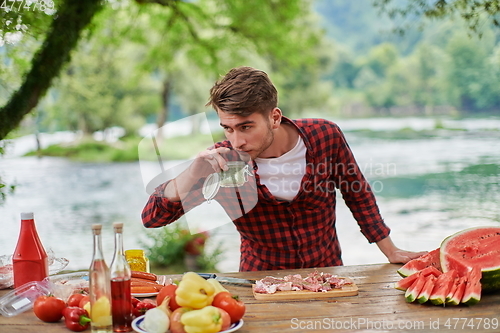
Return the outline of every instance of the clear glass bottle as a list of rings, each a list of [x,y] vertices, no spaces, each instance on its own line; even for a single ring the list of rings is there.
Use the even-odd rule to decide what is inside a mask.
[[[13,263],[13,267],[14,287],[17,288],[28,282],[35,281],[41,281],[48,276],[49,269],[48,262],[48,256],[40,240],[35,226],[34,215],[31,211],[28,213],[21,213],[21,225],[17,245],[14,251],[12,259]]]
[[[110,272],[103,255],[101,235],[102,225],[98,224],[94,224],[92,227],[94,248],[92,262],[89,271],[89,283],[90,295],[91,311],[90,315],[91,319],[91,332],[96,333],[112,333],[111,293],[110,276]]]
[[[113,330],[115,332],[127,332],[132,331],[132,314],[131,291],[131,269],[125,257],[123,247],[123,223],[116,222],[113,224],[115,239],[115,246],[114,255],[110,266],[111,286]]]

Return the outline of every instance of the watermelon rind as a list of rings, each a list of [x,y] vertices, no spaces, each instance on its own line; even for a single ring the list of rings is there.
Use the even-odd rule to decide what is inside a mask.
[[[484,231],[484,235],[488,235],[491,237],[495,237],[499,240],[493,240],[483,237],[480,239],[486,239],[491,244],[498,245],[498,250],[495,249],[494,255],[490,258],[497,260],[486,267],[479,267],[482,272],[481,284],[483,292],[488,292],[500,290],[500,227],[474,227],[460,231],[444,239],[440,247],[440,259],[442,270],[445,272],[451,269],[458,269],[461,276],[466,274],[465,270],[471,269],[474,265],[466,259],[461,258],[459,254],[453,253],[449,253],[447,247],[450,242],[460,242],[461,245],[466,243],[466,240],[462,240],[463,237],[467,237],[467,234],[476,234],[480,231]],[[472,242],[476,239],[471,239],[470,243],[477,247],[477,243]],[[480,254],[484,257],[484,252]],[[467,245],[464,246],[464,250]]]
[[[480,281],[482,286],[482,291],[486,293],[493,292],[500,290],[500,266],[492,269],[483,269],[482,272],[482,277]]]

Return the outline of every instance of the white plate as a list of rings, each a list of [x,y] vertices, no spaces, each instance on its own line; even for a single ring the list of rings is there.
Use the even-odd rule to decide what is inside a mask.
[[[143,315],[133,320],[132,325],[132,327],[136,333],[149,333],[145,330],[144,323],[145,315]],[[239,321],[231,325],[229,329],[218,333],[228,333],[233,332],[239,329],[243,326],[244,321],[241,318]]]
[[[159,292],[155,292],[153,293],[132,293],[130,294],[134,297],[149,297],[158,295]]]

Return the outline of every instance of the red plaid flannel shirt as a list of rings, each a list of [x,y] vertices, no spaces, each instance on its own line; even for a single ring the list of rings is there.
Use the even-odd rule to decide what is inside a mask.
[[[321,119],[309,119],[291,120],[284,117],[282,121],[294,124],[303,139],[307,149],[306,160],[306,173],[296,197],[290,202],[277,200],[269,191],[266,186],[260,184],[257,164],[253,164],[257,184],[249,182],[239,189],[238,198],[250,198],[257,185],[257,198],[245,206],[245,201],[239,200],[239,205],[235,204],[235,194],[222,187],[215,198],[224,208],[233,221],[241,236],[241,246],[240,271],[289,269],[336,266],[342,265],[341,251],[335,227],[336,189],[340,189],[342,196],[357,222],[361,231],[370,243],[377,242],[387,237],[390,230],[383,221],[370,186],[360,170],[340,128],[335,123]],[[193,187],[187,200],[180,202],[173,202],[161,196],[166,183],[159,186],[149,199],[142,213],[143,225],[149,228],[161,227],[175,221],[187,211],[199,204],[204,200],[200,190],[203,180]],[[216,143],[216,147],[232,145],[227,141]],[[242,216],[242,210],[248,211]]]

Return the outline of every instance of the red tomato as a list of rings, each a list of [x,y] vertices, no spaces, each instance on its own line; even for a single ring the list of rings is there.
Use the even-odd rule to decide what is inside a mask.
[[[68,298],[67,305],[69,307],[79,307],[80,301],[87,295],[80,293],[76,293],[78,294],[73,294]]]
[[[34,303],[34,312],[37,317],[41,320],[45,322],[56,322],[60,320],[63,315],[63,311],[66,307],[66,303],[61,299],[51,296],[39,296]]]
[[[220,308],[217,309],[220,311],[222,320],[222,324],[221,331],[225,331],[229,329],[231,325],[231,319],[229,313],[224,310]]]
[[[177,303],[175,299],[175,292],[178,286],[174,284],[170,284],[165,286],[161,289],[156,297],[156,303],[160,306],[165,297],[170,297],[169,303],[169,307],[171,311],[173,311],[180,307]]]
[[[170,333],[186,333],[185,329],[184,331],[184,326],[180,321],[181,316],[185,313],[192,310],[192,309],[185,307],[180,307],[173,311],[170,317]]]
[[[212,303],[213,306],[220,308],[224,310],[228,313],[231,318],[231,323],[234,323],[240,320],[243,316],[245,312],[246,308],[245,304],[239,300],[237,296],[233,296],[228,292],[223,291],[216,294]]]
[[[140,315],[142,315],[146,313],[147,311],[156,307],[156,304],[155,304],[147,299],[143,301],[141,301],[136,305],[135,310],[136,313],[140,313]]]
[[[141,301],[137,298],[132,296],[131,299],[131,303],[133,307],[134,307]]]
[[[131,299],[131,303],[133,318],[138,317],[142,315],[138,309],[136,307],[140,302],[141,301],[137,298],[132,296]]]
[[[84,308],[85,305],[89,302],[90,302],[90,297],[87,295],[85,295],[80,301],[78,305],[78,307],[83,308]]]

